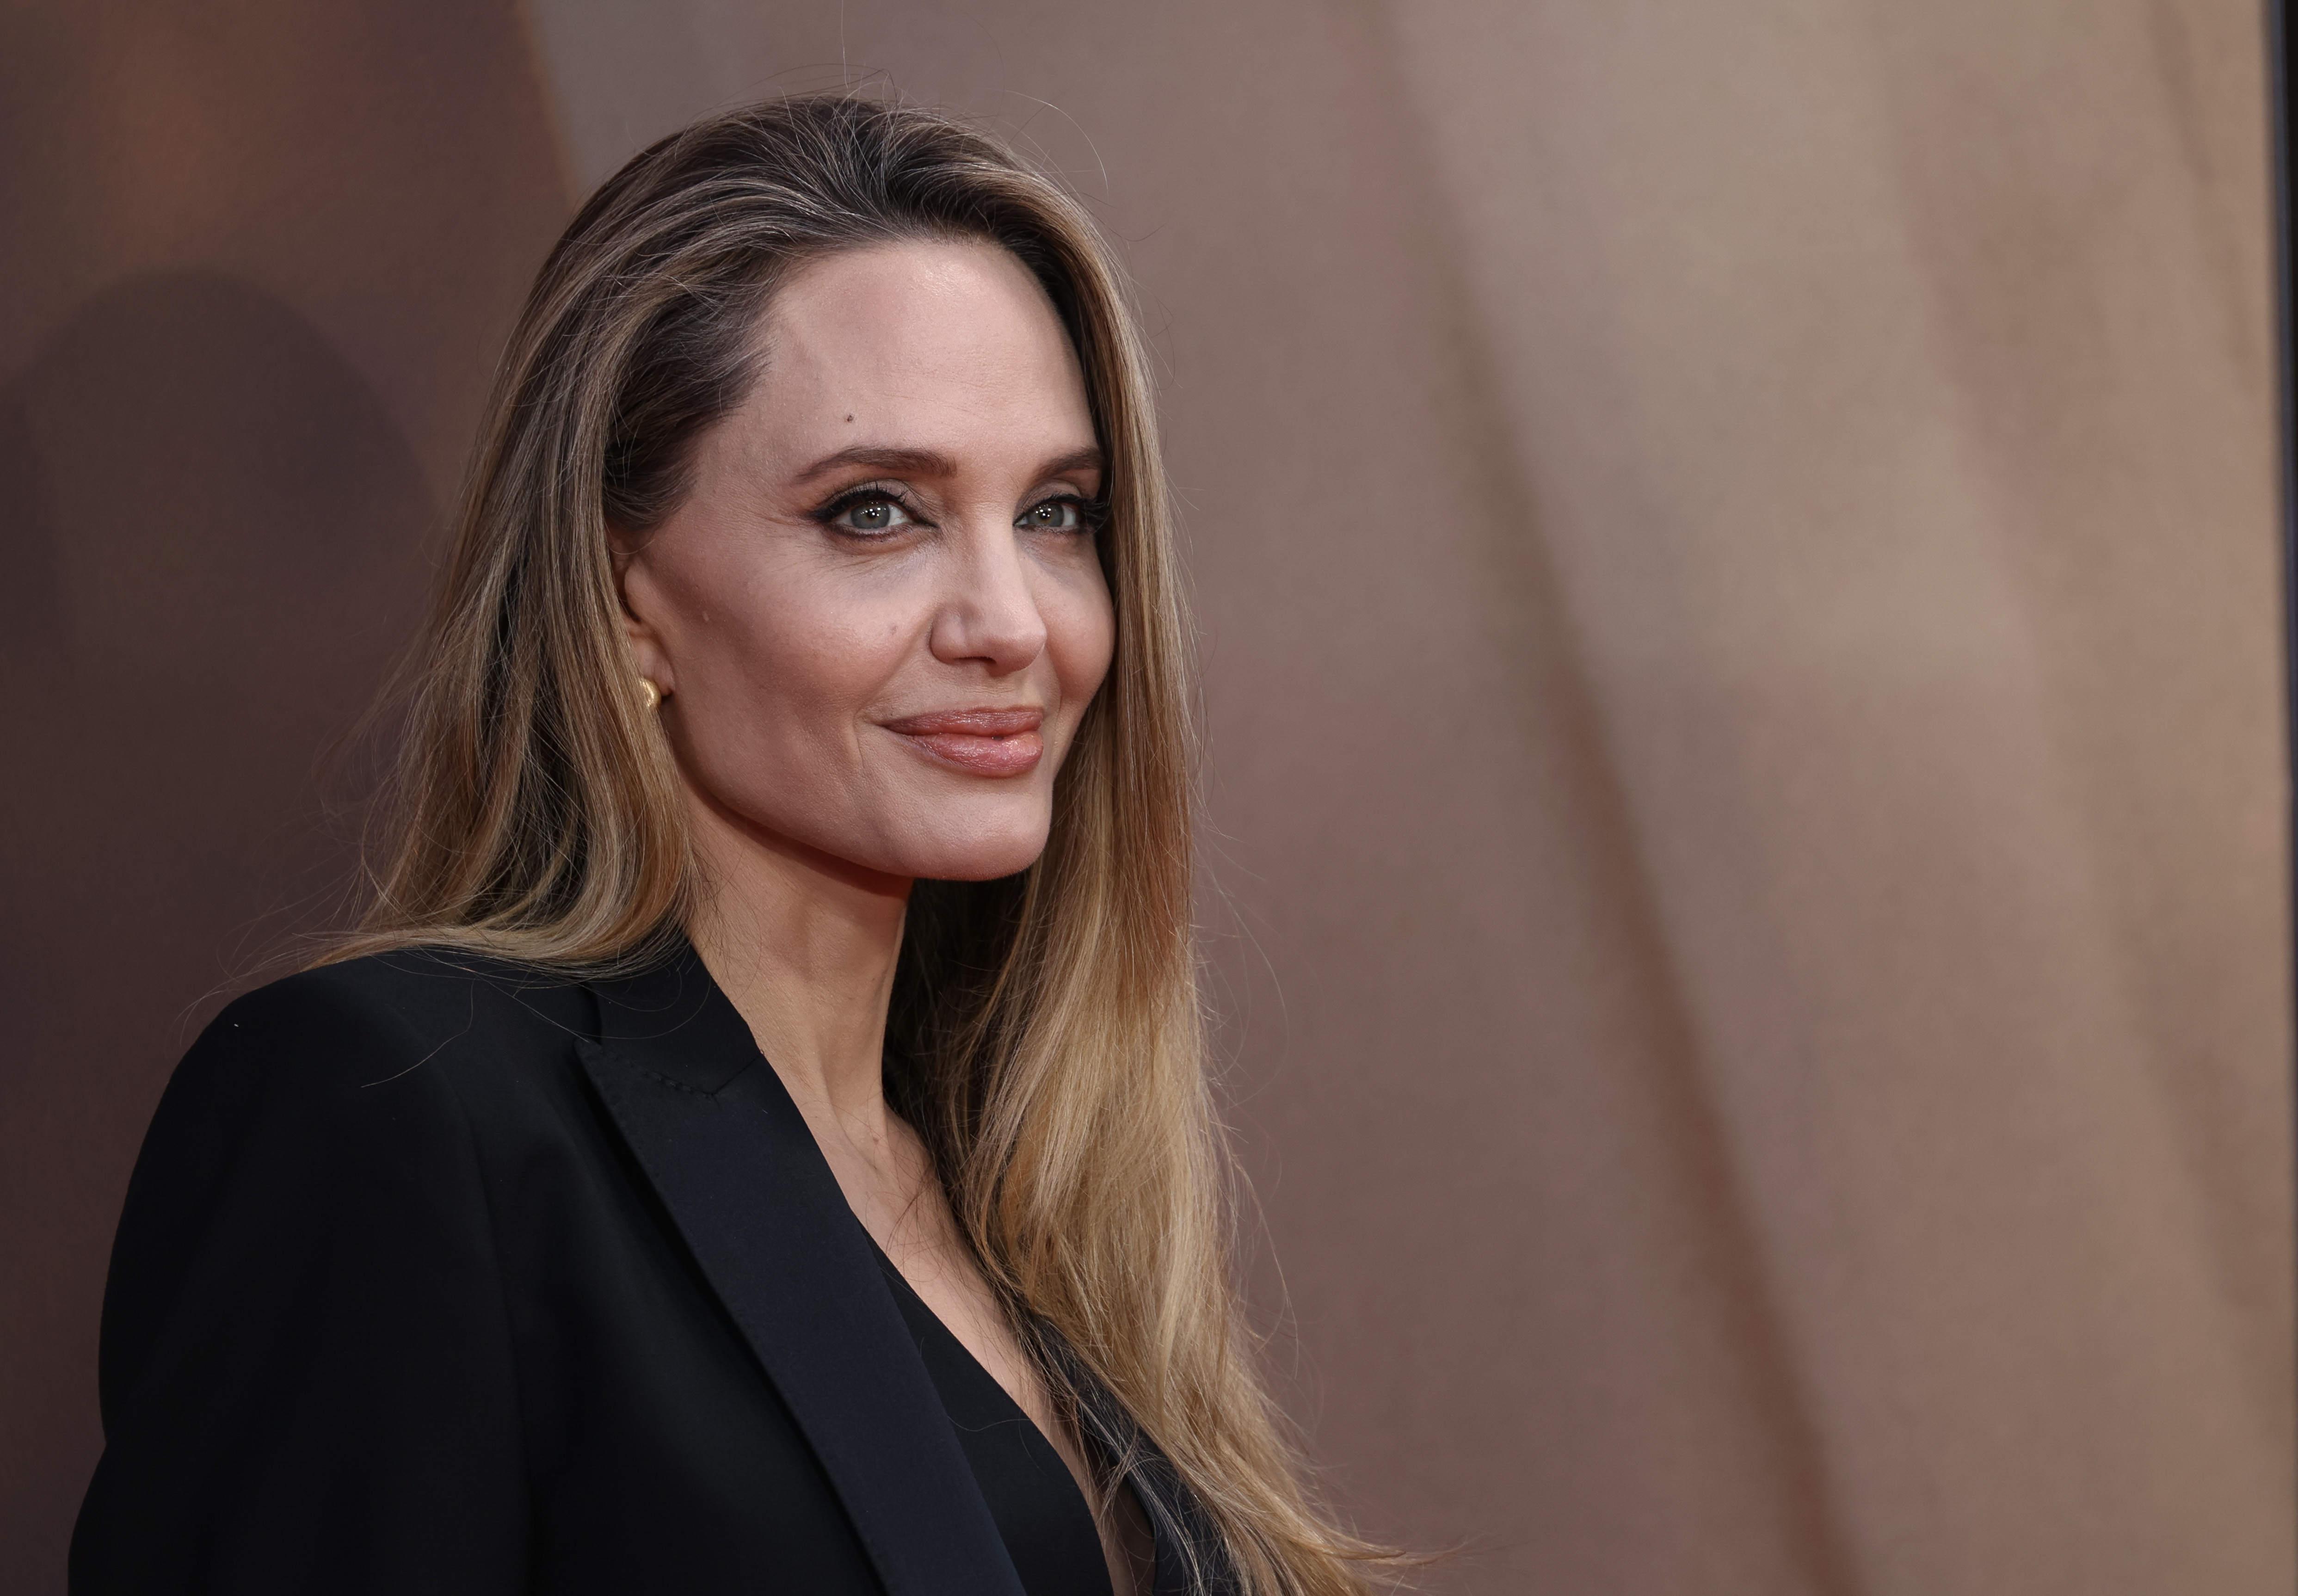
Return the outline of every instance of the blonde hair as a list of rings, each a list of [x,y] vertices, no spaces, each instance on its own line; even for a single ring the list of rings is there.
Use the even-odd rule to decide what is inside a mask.
[[[508,350],[466,491],[440,603],[414,675],[391,848],[361,930],[332,957],[426,944],[564,969],[626,968],[661,955],[694,904],[693,865],[672,751],[635,692],[608,533],[643,533],[678,502],[693,445],[756,379],[751,330],[777,283],[809,259],[905,238],[985,241],[1012,251],[1041,281],[1077,346],[1107,465],[1108,519],[1100,549],[1118,615],[1114,660],[1058,780],[1049,846],[1031,870],[999,883],[920,882],[910,912],[890,1021],[889,1096],[930,1144],[960,1222],[1021,1327],[1040,1326],[1047,1376],[1084,1418],[1104,1385],[1204,1509],[1247,1596],[1358,1592],[1368,1571],[1401,1559],[1341,1531],[1304,1489],[1297,1457],[1257,1374],[1229,1273],[1226,1156],[1208,1101],[1190,921],[1192,741],[1187,639],[1145,360],[1118,274],[1084,210],[991,141],[942,114],[842,95],[772,102],[702,121],[638,155],[585,204],[542,269]]]

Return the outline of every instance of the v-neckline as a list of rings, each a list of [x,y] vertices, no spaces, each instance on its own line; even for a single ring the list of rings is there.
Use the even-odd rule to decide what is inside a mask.
[[[1059,1493],[1091,1536],[1095,1596],[1108,1592],[1108,1574],[1086,1497],[1042,1432],[891,1267],[849,1205],[807,1125],[740,1016],[683,938],[659,960],[627,975],[586,982],[598,1011],[574,1051],[612,1121],[701,1270],[816,1454],[890,1596],[1035,1596],[1025,1589],[920,1343],[947,1336],[958,1371],[980,1379],[1059,1471]],[[1217,1532],[1175,1468],[1084,1371],[1082,1423],[1089,1442],[1129,1459],[1125,1481],[1146,1515],[1155,1550],[1155,1596],[1236,1589]],[[913,1325],[902,1309],[912,1299],[925,1319]]]
[[[910,1329],[1029,1596],[1113,1596],[1099,1529],[1087,1498],[1048,1435],[927,1302],[872,1238],[872,1245],[904,1319]]]

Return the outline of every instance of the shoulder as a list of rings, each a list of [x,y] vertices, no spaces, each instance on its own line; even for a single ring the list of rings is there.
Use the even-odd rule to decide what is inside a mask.
[[[129,1220],[164,1194],[161,1208],[191,1211],[237,1185],[309,1195],[360,1181],[394,1183],[401,1177],[459,1166],[477,1142],[519,1137],[535,1119],[533,1090],[504,1092],[498,1082],[549,1081],[567,1072],[572,1037],[586,1029],[590,997],[574,980],[446,952],[414,948],[310,969],[266,985],[233,1001],[203,1031],[177,1067],[154,1112],[129,1189]],[[122,1246],[136,1226],[123,1222]]]
[[[193,1054],[220,1050],[244,1055],[291,1052],[311,1067],[324,1069],[329,1058],[359,1063],[434,1056],[452,1063],[478,1041],[492,1054],[524,1043],[562,1048],[569,1034],[589,1029],[591,1005],[580,983],[570,976],[446,949],[417,947],[375,955],[309,969],[247,993],[227,1006],[202,1037]]]
[[[229,1005],[191,1046],[161,1097],[131,1178],[112,1254],[101,1355],[108,1424],[169,1336],[210,1366],[240,1354],[218,1349],[260,1324],[384,1325],[417,1302],[451,1316],[495,1290],[485,1167],[491,1150],[533,1140],[548,1121],[489,1079],[547,1081],[567,1074],[568,1036],[590,1000],[576,982],[433,951],[413,949],[308,970],[250,992]]]
[[[458,1077],[526,1070],[566,1054],[572,1038],[591,1030],[591,1000],[574,978],[449,950],[414,947],[305,970],[250,992],[233,1002],[207,1027],[179,1064],[163,1098],[154,1131],[171,1121],[244,1120],[279,1111],[363,1121],[398,1117],[422,1103],[444,1106],[457,1096]]]

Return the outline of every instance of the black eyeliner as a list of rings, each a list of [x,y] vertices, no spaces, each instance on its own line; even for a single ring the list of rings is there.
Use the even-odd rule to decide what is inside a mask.
[[[1032,503],[1022,510],[1016,522],[1046,505],[1063,504],[1074,506],[1078,511],[1080,525],[1076,530],[1089,533],[1097,533],[1104,529],[1111,517],[1107,499],[1088,499],[1078,494],[1056,494]]]
[[[886,534],[864,533],[854,528],[837,528],[832,525],[838,517],[859,504],[878,501],[891,503],[900,509],[914,524],[930,528],[935,525],[909,498],[898,490],[883,484],[865,483],[843,491],[807,514],[818,524],[864,539]]]

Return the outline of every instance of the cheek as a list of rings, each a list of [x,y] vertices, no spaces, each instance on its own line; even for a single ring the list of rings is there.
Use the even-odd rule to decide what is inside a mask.
[[[761,770],[810,769],[831,748],[850,744],[856,717],[866,707],[900,657],[904,640],[898,618],[806,573],[767,570],[732,574],[690,596],[682,682],[696,753],[703,765],[728,774],[765,755]],[[803,748],[813,757],[795,766],[772,754],[794,755]]]
[[[1047,628],[1046,649],[1059,682],[1065,709],[1079,715],[1104,682],[1114,654],[1115,625],[1112,600],[1096,566],[1088,579],[1065,585],[1043,609]]]

